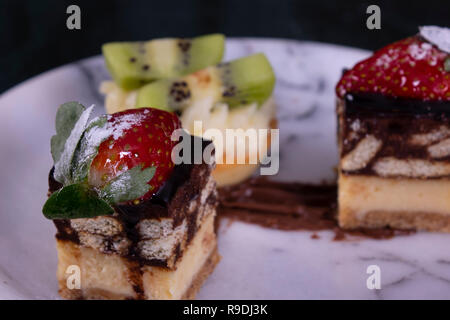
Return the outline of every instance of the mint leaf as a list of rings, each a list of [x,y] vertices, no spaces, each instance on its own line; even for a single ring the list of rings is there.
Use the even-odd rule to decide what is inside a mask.
[[[64,149],[59,159],[55,164],[54,176],[57,181],[65,185],[72,184],[71,166],[73,157],[80,140],[85,130],[88,120],[94,106],[92,106],[83,111],[83,112],[75,124],[71,132],[64,145]]]
[[[445,70],[445,71],[450,72],[450,57],[446,57],[448,58],[446,59],[444,64]]]
[[[89,189],[87,185],[83,184],[72,184],[61,189],[53,193],[44,204],[43,211],[44,216],[49,219],[65,219],[86,218],[90,218],[98,216],[110,215],[114,213],[113,208],[104,200],[99,198],[95,191]]]
[[[150,189],[150,185],[147,183],[153,178],[156,168],[157,167],[149,167],[143,170],[141,164],[119,175],[104,186],[100,192],[100,197],[101,197],[109,202],[114,204],[133,200],[137,199],[145,195]]]
[[[76,102],[68,102],[61,105],[58,109],[55,122],[56,133],[51,139],[51,153],[55,164],[58,161],[64,149],[64,145],[72,130],[85,108],[84,106]]]
[[[151,189],[148,183],[154,175],[156,167],[150,167],[142,170],[142,166],[139,165],[123,173],[112,180],[107,184],[98,192],[94,189],[89,187],[86,183],[79,183],[68,185],[53,193],[45,203],[42,211],[45,217],[49,219],[66,219],[89,218],[114,214],[114,209],[110,206],[114,204],[134,200],[143,196]]]
[[[90,167],[92,162],[98,153],[98,149],[101,143],[107,139],[111,134],[111,130],[106,129],[107,120],[107,116],[99,116],[101,117],[94,118],[88,125],[81,139],[78,147],[75,152],[72,163],[72,171],[71,175],[74,183],[86,181],[88,176]]]

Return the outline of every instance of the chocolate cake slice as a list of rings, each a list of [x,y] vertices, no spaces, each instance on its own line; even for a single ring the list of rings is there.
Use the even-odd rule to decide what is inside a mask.
[[[60,287],[60,293],[63,297],[73,299],[121,298],[130,299],[148,298],[155,299],[182,299],[194,297],[201,283],[212,271],[219,258],[217,253],[214,226],[217,202],[217,193],[214,182],[211,177],[211,166],[206,164],[192,165],[185,181],[178,181],[175,193],[168,202],[150,200],[137,205],[116,205],[114,215],[91,218],[65,219],[53,220],[57,228],[58,270],[58,279]],[[65,272],[70,265],[80,265],[82,276],[82,288],[78,290],[68,289],[66,282],[69,275]],[[174,174],[179,174],[176,167]]]
[[[49,187],[51,196],[44,207],[44,214],[53,220],[57,228],[58,269],[57,274],[61,296],[70,299],[183,299],[194,298],[202,283],[213,270],[219,259],[214,225],[217,203],[217,192],[215,182],[211,175],[215,163],[185,164],[174,165],[169,158],[161,158],[164,154],[162,146],[170,144],[161,130],[164,126],[171,134],[170,122],[163,119],[177,116],[161,110],[149,109],[144,118],[132,124],[128,116],[146,111],[128,111],[108,117],[107,125],[116,128],[128,121],[125,129],[114,138],[107,138],[99,144],[98,152],[93,156],[86,182],[90,194],[94,193],[96,200],[103,201],[112,208],[108,213],[97,208],[92,212],[91,208],[83,204],[74,212],[67,214],[68,209],[64,206],[64,190],[74,185],[55,180],[65,180],[56,172],[58,161],[49,176]],[[117,183],[117,173],[108,171],[107,165],[116,161],[114,168],[125,164],[131,171],[134,163],[139,163],[138,174],[134,179],[138,181],[148,170],[143,163],[149,162],[157,168],[150,180],[143,178],[144,188],[139,197],[134,194],[130,199],[115,201],[107,193],[112,181]],[[81,288],[74,288],[68,284],[70,266],[79,266]],[[124,180],[116,194],[136,187],[131,180]],[[103,184],[94,188],[97,172],[102,172],[101,179]],[[155,119],[161,119],[161,124],[154,130],[149,127],[155,124]],[[142,154],[156,147],[156,153]],[[162,179],[168,167],[172,167],[168,172],[166,180]],[[54,198],[59,196],[57,205],[51,205]],[[212,142],[204,141],[201,145],[205,148]],[[127,159],[123,151],[131,152],[131,157]],[[116,176],[107,183],[109,174]],[[164,141],[161,145],[151,140]],[[142,137],[147,134],[148,141]],[[108,161],[102,162],[103,157]]]
[[[369,58],[356,64],[351,70],[346,71],[337,85],[338,142],[340,154],[338,192],[338,218],[340,226],[344,228],[373,227],[388,227],[450,232],[450,91],[449,54],[437,44],[430,42],[423,33],[394,43],[376,52]],[[448,39],[450,29],[440,29]]]

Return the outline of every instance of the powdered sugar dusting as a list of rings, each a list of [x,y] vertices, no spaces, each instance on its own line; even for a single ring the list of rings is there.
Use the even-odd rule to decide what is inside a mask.
[[[413,44],[409,46],[408,50],[410,55],[416,60],[420,60],[424,59],[428,57],[435,60],[436,62],[436,58],[433,56],[429,56],[429,52],[432,48],[432,46],[428,43],[423,43],[419,44]]]
[[[89,169],[92,162],[97,154],[100,144],[111,137],[116,140],[123,136],[126,131],[137,125],[143,120],[143,114],[125,114],[114,120],[114,118],[108,115],[95,118],[89,122],[87,129],[80,143],[73,166],[73,176],[75,181],[79,182],[84,180],[88,174]]]
[[[76,158],[74,163],[73,176],[75,180],[80,181],[84,179],[87,176],[90,165],[97,154],[98,153],[98,149],[101,143],[111,136],[113,130],[107,125],[107,118],[103,116],[92,119],[88,125],[88,128],[85,132],[76,155]]]
[[[145,117],[144,114],[149,110],[145,110],[143,115],[142,113],[133,113],[125,114],[110,123],[110,127],[112,126],[113,128],[112,133],[112,137],[115,141],[116,140],[124,135],[124,131],[131,129],[132,127],[140,125],[140,124]]]
[[[421,36],[438,47],[441,50],[445,52],[450,54],[450,28],[441,27],[435,26],[423,26],[419,28]]]
[[[130,187],[132,184],[132,176],[130,171],[126,171],[123,173],[117,178],[113,180],[109,183],[108,194],[103,195],[106,197],[112,195],[118,196],[119,195],[127,194],[129,191]]]
[[[83,133],[86,127],[88,120],[93,109],[94,104],[83,112],[72,130],[65,144],[64,150],[59,160],[55,165],[54,177],[58,181],[64,184],[71,181],[71,174],[70,170],[73,157],[78,144]]]
[[[155,168],[152,167],[141,170],[141,166],[137,166],[124,172],[107,184],[104,188],[99,191],[101,197],[112,203],[118,203],[138,199],[147,193],[149,189],[148,181],[154,176]]]

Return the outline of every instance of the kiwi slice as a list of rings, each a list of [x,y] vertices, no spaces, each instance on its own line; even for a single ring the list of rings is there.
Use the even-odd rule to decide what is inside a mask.
[[[151,107],[169,110],[179,110],[185,107],[203,99],[210,99],[215,102],[224,102],[233,107],[254,102],[260,105],[269,98],[272,93],[275,82],[275,76],[271,66],[265,55],[260,53],[210,67],[180,78],[155,81],[142,87],[138,90],[137,101],[137,107]]]
[[[129,90],[138,88],[144,84],[155,80],[176,77],[186,75],[211,65],[215,65],[221,61],[223,55],[225,37],[221,34],[212,34],[188,39],[175,38],[157,39],[145,42],[118,42],[103,44],[102,49],[106,64],[115,82],[124,89]]]

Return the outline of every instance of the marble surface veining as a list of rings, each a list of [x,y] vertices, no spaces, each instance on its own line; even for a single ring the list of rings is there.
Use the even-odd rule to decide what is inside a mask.
[[[450,298],[450,234],[423,233],[386,240],[355,239],[339,242],[332,241],[333,235],[329,231],[318,232],[319,239],[311,239],[312,232],[272,230],[238,222],[221,225],[219,236],[219,249],[223,259],[200,291],[198,299],[378,299]],[[96,104],[96,114],[103,113],[103,97],[98,92],[99,82],[109,78],[100,56],[61,67],[29,80],[0,96],[0,143],[2,150],[0,157],[0,212],[0,298],[57,298],[56,261],[53,225],[41,216],[41,209],[46,197],[48,171],[52,163],[49,148],[50,137],[54,132],[54,117],[58,105],[69,100],[77,100],[86,105]],[[366,51],[324,44],[268,39],[232,39],[227,42],[225,61],[257,52],[264,52],[272,63],[277,79],[275,93],[280,130],[280,173],[274,178],[282,180],[315,182],[334,179],[333,167],[337,161],[334,107],[334,87],[344,67],[350,67],[359,60],[370,55]],[[377,265],[381,272],[381,289],[367,289],[367,267]]]

